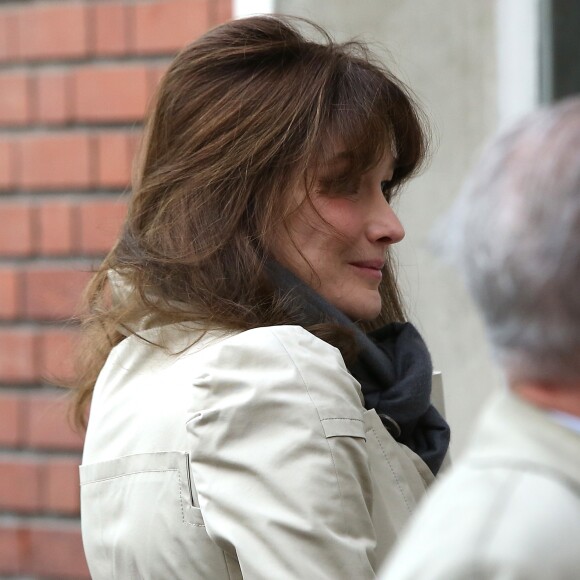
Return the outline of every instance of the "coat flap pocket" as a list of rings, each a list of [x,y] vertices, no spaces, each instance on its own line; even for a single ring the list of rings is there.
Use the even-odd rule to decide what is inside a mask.
[[[143,503],[162,505],[164,501],[171,501],[171,498],[178,498],[182,518],[185,523],[196,526],[204,525],[193,480],[191,476],[189,455],[184,452],[153,452],[120,457],[102,462],[85,464],[79,467],[81,488],[91,487],[97,484],[115,485],[129,496],[135,498],[142,495],[145,499]]]
[[[321,420],[324,431],[327,438],[340,436],[355,437],[366,439],[363,419],[343,417],[331,417],[329,418],[324,418]]]
[[[153,453],[147,453],[125,456],[102,462],[81,465],[79,470],[80,472],[80,481],[81,485],[142,472],[179,470],[184,464],[184,453],[178,452],[157,452]]]

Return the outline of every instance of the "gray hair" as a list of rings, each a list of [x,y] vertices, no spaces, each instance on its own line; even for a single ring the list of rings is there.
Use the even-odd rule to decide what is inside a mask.
[[[580,376],[580,98],[573,98],[531,114],[492,142],[469,177],[459,198],[445,221],[445,238],[440,247],[458,265],[483,315],[490,340],[500,363],[511,378],[526,379],[577,380]]]

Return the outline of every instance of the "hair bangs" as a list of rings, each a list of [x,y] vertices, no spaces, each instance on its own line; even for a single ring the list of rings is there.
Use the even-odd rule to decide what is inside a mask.
[[[312,166],[320,165],[339,155],[347,158],[349,163],[348,172],[354,174],[362,174],[378,164],[388,151],[395,159],[395,170],[392,182],[395,188],[416,172],[424,160],[427,149],[427,127],[411,95],[387,72],[377,67],[370,67],[368,63],[356,59],[345,64],[344,69],[335,75],[333,88],[329,92],[328,115],[323,125]]]
[[[430,137],[428,122],[419,106],[415,103],[415,98],[406,87],[401,84],[398,80],[386,73],[387,82],[381,87],[382,91],[376,102],[376,114],[389,119],[392,134],[395,162],[395,170],[392,182],[395,187],[403,183],[419,171],[428,158],[429,143]]]

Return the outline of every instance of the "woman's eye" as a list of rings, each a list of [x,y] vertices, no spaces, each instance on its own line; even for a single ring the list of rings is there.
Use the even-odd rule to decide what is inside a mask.
[[[348,177],[340,177],[321,181],[323,188],[327,193],[329,195],[352,197],[358,195],[360,188],[360,179]]]
[[[339,195],[350,196],[354,196],[358,195],[359,191],[359,184],[355,182],[346,182],[341,184],[340,184],[335,188],[335,192]]]

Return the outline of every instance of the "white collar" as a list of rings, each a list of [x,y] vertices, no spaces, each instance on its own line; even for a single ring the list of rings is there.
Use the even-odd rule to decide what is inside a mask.
[[[578,433],[580,433],[580,417],[578,416],[559,411],[553,410],[548,412],[548,413],[556,422],[565,427]]]

